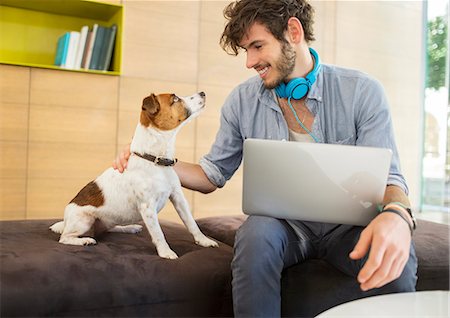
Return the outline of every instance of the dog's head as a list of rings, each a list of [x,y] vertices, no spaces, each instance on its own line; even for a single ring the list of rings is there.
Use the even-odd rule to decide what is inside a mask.
[[[143,126],[147,127],[151,126],[160,130],[169,131],[177,128],[197,116],[204,107],[205,105],[205,93],[202,92],[186,97],[180,97],[174,94],[161,94],[157,95],[153,94],[144,98],[140,118],[140,122]]]

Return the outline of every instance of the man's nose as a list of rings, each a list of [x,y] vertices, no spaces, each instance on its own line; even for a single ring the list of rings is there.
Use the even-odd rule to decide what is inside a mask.
[[[247,51],[246,63],[246,67],[249,69],[250,69],[257,65],[257,60],[256,55],[249,51]]]

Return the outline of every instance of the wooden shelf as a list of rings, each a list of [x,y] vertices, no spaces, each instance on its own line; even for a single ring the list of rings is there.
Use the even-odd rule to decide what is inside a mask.
[[[0,51],[0,63],[34,67],[100,74],[119,75],[121,70],[122,21],[123,17],[123,7],[120,5],[86,0],[0,0],[0,28],[1,32]],[[76,70],[64,69],[53,65],[55,57],[57,41],[60,36],[66,32],[80,30],[82,26],[87,25],[91,27],[95,24],[108,27],[115,23],[118,28],[110,71],[84,70]]]

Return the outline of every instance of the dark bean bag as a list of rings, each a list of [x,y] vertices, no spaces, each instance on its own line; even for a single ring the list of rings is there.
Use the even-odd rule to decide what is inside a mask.
[[[180,257],[176,260],[162,259],[158,256],[147,231],[137,234],[108,233],[98,238],[98,245],[82,247],[64,245],[57,243],[59,236],[47,229],[55,220],[25,221],[0,221],[0,317],[18,316],[139,317],[232,317],[231,279],[230,264],[235,233],[246,217],[242,215],[233,217],[214,217],[199,219],[198,223],[204,233],[220,242],[218,248],[205,248],[195,245],[192,237],[182,225],[161,220],[162,228],[169,244]],[[362,296],[354,279],[343,274],[321,260],[310,260],[284,270],[282,281],[282,310],[284,316],[308,317],[313,316],[333,306]],[[419,227],[414,236],[419,264],[417,290],[449,289],[449,226],[419,220]]]
[[[147,231],[137,234],[107,233],[100,237],[97,245],[81,247],[58,244],[59,235],[47,230],[54,221],[43,221],[0,221],[1,242],[0,291],[1,317],[18,316],[108,316],[131,317],[188,316],[195,317],[228,316],[232,315],[232,305],[230,285],[231,276],[230,267],[232,256],[232,248],[226,244],[220,243],[218,248],[206,248],[196,245],[184,226],[165,221],[161,221],[163,231],[170,246],[180,257],[175,260],[162,259],[158,256]]]

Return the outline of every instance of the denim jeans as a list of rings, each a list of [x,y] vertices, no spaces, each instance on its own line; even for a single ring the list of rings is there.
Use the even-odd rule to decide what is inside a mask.
[[[309,222],[279,220],[274,218],[259,216],[250,216],[237,232],[234,249],[234,258],[232,262],[232,273],[233,301],[235,317],[279,317],[281,313],[281,276],[283,269],[311,258],[322,258],[338,269],[348,275],[356,278],[368,256],[360,260],[351,260],[348,256],[358,240],[363,227],[356,226]],[[399,292],[415,291],[417,263],[413,244],[410,250],[410,257],[400,277],[396,280],[380,288],[371,291],[371,295]]]

